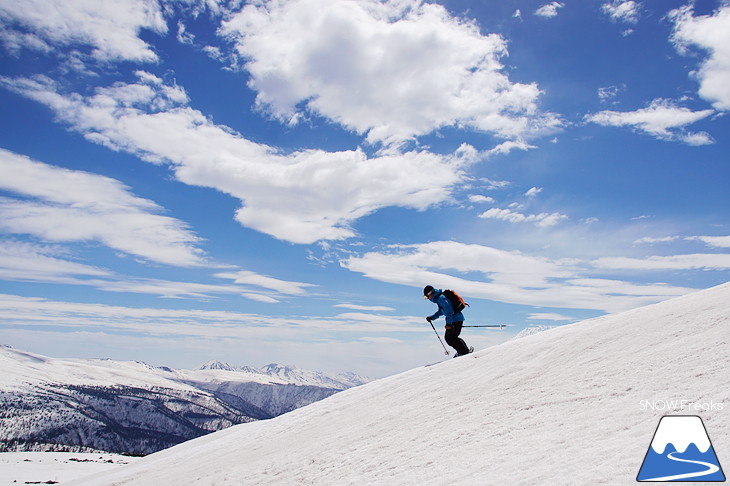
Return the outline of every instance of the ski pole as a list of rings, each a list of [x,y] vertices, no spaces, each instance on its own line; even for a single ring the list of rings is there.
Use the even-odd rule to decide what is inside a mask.
[[[501,329],[508,326],[504,324],[499,324],[497,325],[464,325],[461,327],[481,328],[499,328]]]
[[[431,320],[429,320],[427,321],[431,324],[432,328],[437,336],[438,339],[444,349],[446,355],[449,355],[449,352],[445,346],[434,326]]]

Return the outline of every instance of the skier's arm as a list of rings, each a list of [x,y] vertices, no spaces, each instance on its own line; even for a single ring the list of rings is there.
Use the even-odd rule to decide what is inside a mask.
[[[434,314],[426,318],[430,322],[437,319],[443,315],[444,315],[442,310],[440,306],[439,305],[437,312]]]
[[[444,314],[447,324],[452,324],[453,320],[454,313],[453,308],[448,298],[442,294],[438,299],[439,311],[439,315]]]

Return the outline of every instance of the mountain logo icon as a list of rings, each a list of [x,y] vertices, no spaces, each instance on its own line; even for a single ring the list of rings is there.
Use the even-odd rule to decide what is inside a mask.
[[[637,476],[637,481],[642,482],[685,481],[708,482],[724,482],[726,479],[702,420],[699,416],[676,416],[670,415],[661,418]]]

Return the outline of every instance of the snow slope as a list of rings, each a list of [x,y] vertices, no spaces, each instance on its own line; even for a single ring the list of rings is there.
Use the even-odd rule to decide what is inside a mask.
[[[112,472],[80,481],[78,485],[289,485],[300,484],[437,485],[458,483],[472,485],[540,485],[633,484],[660,417],[668,412],[645,405],[686,399],[675,413],[702,416],[721,464],[730,464],[730,346],[730,283],[655,305],[550,330],[433,366],[420,368],[345,391],[324,400],[270,420],[240,425],[170,448]]]

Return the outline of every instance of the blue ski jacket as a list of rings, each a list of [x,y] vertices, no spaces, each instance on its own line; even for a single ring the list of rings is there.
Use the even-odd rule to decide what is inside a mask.
[[[455,322],[461,322],[465,320],[464,316],[461,312],[455,313],[451,304],[451,303],[447,297],[443,295],[443,290],[435,288],[433,296],[429,300],[434,303],[437,304],[438,308],[437,312],[429,317],[433,320],[437,319],[443,315],[445,318],[447,326]]]

